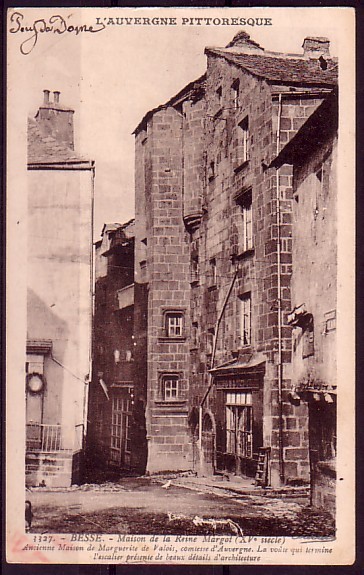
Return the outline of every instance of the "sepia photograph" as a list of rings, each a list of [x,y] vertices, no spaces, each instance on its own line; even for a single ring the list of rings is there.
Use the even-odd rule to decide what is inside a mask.
[[[12,563],[44,563],[351,564],[354,560],[354,234],[354,11],[346,8],[142,8],[16,8],[8,10],[8,138],[7,461],[7,558]]]

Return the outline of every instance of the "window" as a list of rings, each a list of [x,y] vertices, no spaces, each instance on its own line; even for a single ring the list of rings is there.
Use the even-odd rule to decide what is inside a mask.
[[[239,99],[240,85],[240,81],[237,79],[233,82],[232,87],[232,93],[233,105],[234,109],[237,109],[239,106]]]
[[[177,375],[167,375],[162,377],[163,397],[164,401],[172,401],[177,399],[179,394],[179,381]]]
[[[212,356],[214,345],[215,328],[209,328],[207,333],[206,340],[206,352],[207,356]]]
[[[209,287],[215,287],[217,284],[217,269],[216,258],[211,258],[209,263],[210,265],[210,272],[209,283]]]
[[[197,347],[198,341],[198,322],[192,322],[191,337],[191,343],[193,347],[193,348]]]
[[[234,392],[226,392],[226,452],[246,458],[253,458],[253,448],[252,425],[253,419],[252,396],[252,392]]]
[[[325,313],[325,334],[336,329],[336,310],[332,310],[330,311]]]
[[[238,138],[237,157],[238,163],[242,164],[243,163],[249,160],[249,126],[248,117],[245,117],[243,121],[239,123]]]
[[[222,87],[220,86],[216,91],[217,99],[220,106],[222,105]]]
[[[182,337],[183,333],[183,313],[179,312],[167,312],[165,317],[166,325],[166,336],[171,338],[176,337]]]
[[[312,314],[307,314],[307,318],[303,326],[302,343],[302,358],[306,358],[314,355],[314,323]]]
[[[198,255],[192,255],[191,260],[191,267],[190,272],[191,270],[191,275],[190,282],[193,283],[197,283],[199,280],[199,260]]]
[[[251,345],[251,298],[250,293],[239,296],[238,306],[239,308],[239,340],[240,346]]]
[[[240,235],[240,241],[242,253],[253,248],[252,218],[252,190],[250,189],[237,196],[236,203],[240,206],[242,218],[242,232]]]
[[[213,161],[211,161],[209,165],[208,176],[209,181],[212,181],[215,177],[215,162]]]

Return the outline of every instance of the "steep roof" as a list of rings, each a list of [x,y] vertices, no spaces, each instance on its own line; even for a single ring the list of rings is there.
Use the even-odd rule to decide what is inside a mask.
[[[183,88],[175,95],[166,102],[155,108],[147,112],[134,130],[133,134],[135,134],[143,128],[143,127],[154,114],[159,111],[169,106],[176,106],[182,102],[187,99],[194,99],[198,100],[201,96],[203,94],[206,82],[206,73],[196,80],[189,83]]]
[[[206,48],[205,52],[214,56],[222,57],[239,67],[244,69],[253,75],[267,80],[271,82],[294,84],[317,85],[321,85],[333,86],[337,84],[338,78],[338,64],[336,60],[331,58],[326,58],[323,63],[321,59],[315,59],[288,57],[282,57],[264,54],[250,54],[233,52],[226,49],[212,48]]]
[[[43,136],[36,121],[30,118],[28,120],[28,164],[41,164],[74,163],[81,163],[89,161],[77,155],[74,150],[61,143],[57,142],[55,138],[51,136]]]

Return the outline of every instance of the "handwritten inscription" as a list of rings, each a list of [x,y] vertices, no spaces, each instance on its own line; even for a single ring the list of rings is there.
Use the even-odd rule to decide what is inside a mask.
[[[27,34],[27,38],[20,44],[20,50],[23,55],[29,55],[36,45],[41,34],[56,34],[60,35],[69,33],[77,35],[84,33],[98,33],[105,29],[104,23],[98,23],[94,26],[89,26],[85,24],[81,25],[74,25],[69,22],[71,16],[63,17],[60,15],[54,15],[47,19],[39,19],[35,20],[30,24],[24,22],[24,15],[19,12],[14,12],[10,17],[11,26],[9,32],[13,34]]]

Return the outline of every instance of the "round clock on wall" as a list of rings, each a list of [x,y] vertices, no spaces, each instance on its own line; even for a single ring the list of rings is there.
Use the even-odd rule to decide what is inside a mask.
[[[44,388],[44,379],[42,375],[36,373],[32,373],[27,376],[27,390],[32,393],[37,394],[42,392]]]

